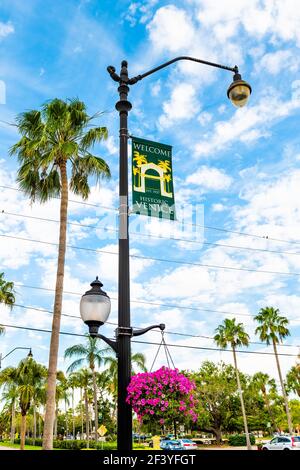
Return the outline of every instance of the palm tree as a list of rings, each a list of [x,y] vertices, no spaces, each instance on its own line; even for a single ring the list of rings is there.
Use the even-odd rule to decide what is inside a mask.
[[[80,412],[81,418],[81,441],[83,438],[83,413],[83,405],[82,407],[83,399],[83,380],[82,375],[80,370],[76,372],[73,372],[70,376],[74,382],[75,386],[80,389],[80,399],[79,403],[78,408]]]
[[[19,449],[24,450],[26,429],[26,417],[31,405],[34,395],[36,386],[46,378],[46,368],[32,359],[32,357],[27,357],[26,359],[22,360],[16,368],[12,367],[9,367],[3,370],[0,375],[0,380],[1,384],[5,379],[9,383],[13,382],[16,387],[16,393],[20,408],[21,414],[21,431],[20,436],[21,440]]]
[[[32,403],[33,423],[33,445],[35,445],[35,441],[37,436],[37,420],[39,416],[38,414],[38,410],[40,406],[45,404],[46,400],[46,385],[45,381],[39,382],[41,381],[35,383],[34,392],[32,399]],[[45,378],[47,374],[47,372],[46,367],[45,369]]]
[[[287,375],[287,387],[288,391],[296,393],[300,399],[300,369],[299,364],[297,364],[290,369]]]
[[[64,401],[65,405],[65,409],[66,408],[66,404],[68,401],[68,393],[67,380],[64,373],[62,371],[58,371],[57,374],[57,383],[56,387],[55,404],[55,411],[54,432],[54,439],[58,438],[57,437],[57,426],[58,422],[59,404],[60,401]]]
[[[86,432],[87,448],[89,448],[89,436],[90,432],[89,423],[89,408],[88,393],[88,389],[90,382],[92,373],[87,368],[83,368],[78,372],[79,376],[79,380],[84,392],[85,415],[86,428]]]
[[[118,372],[118,360],[116,356],[109,356],[104,358],[104,362],[105,366],[108,365],[107,372],[111,380],[111,389],[112,395],[116,396],[117,392]],[[140,371],[146,372],[147,370],[145,365],[146,361],[145,355],[141,353],[135,353],[131,355],[131,363],[136,365]],[[135,371],[132,367],[132,375],[135,375]]]
[[[98,438],[97,431],[99,422],[98,417],[97,390],[96,375],[95,366],[100,367],[103,361],[103,356],[108,352],[109,348],[102,349],[102,350],[98,348],[98,339],[87,335],[87,344],[77,344],[66,349],[64,356],[66,360],[66,358],[71,358],[75,356],[79,357],[68,367],[67,372],[72,372],[76,369],[80,367],[85,363],[87,363],[92,372],[94,400],[95,426],[95,439],[97,442]]]
[[[253,375],[252,379],[252,383],[254,386],[256,388],[262,393],[263,399],[269,414],[272,425],[272,428],[275,432],[276,426],[276,425],[273,412],[270,403],[269,395],[268,390],[269,389],[274,391],[276,388],[275,380],[270,378],[268,374],[262,372],[258,372]]]
[[[72,433],[74,440],[75,438],[75,415],[74,396],[75,390],[79,385],[77,375],[73,373],[74,374],[70,374],[70,375],[68,378],[69,385],[72,391]]]
[[[273,346],[282,392],[285,404],[286,414],[287,416],[289,433],[292,435],[293,431],[293,427],[288,402],[287,396],[282,376],[277,349],[277,345],[286,337],[290,335],[290,333],[287,327],[288,323],[289,323],[287,318],[280,315],[279,309],[276,309],[272,307],[266,307],[261,309],[257,315],[253,318],[260,324],[256,329],[254,333],[259,335],[260,340],[264,342],[268,345],[273,344]]]
[[[46,407],[43,442],[43,449],[51,450],[53,442],[53,427],[55,415],[55,395],[57,364],[59,341],[65,261],[68,202],[68,187],[75,194],[87,199],[90,192],[88,181],[89,176],[95,176],[97,183],[100,177],[110,177],[109,167],[104,160],[89,152],[96,142],[106,138],[108,133],[106,127],[91,127],[91,121],[100,114],[92,116],[87,115],[85,104],[77,99],[64,101],[59,99],[54,99],[43,106],[41,111],[33,110],[20,114],[15,122],[22,137],[10,150],[10,154],[17,154],[20,164],[17,180],[21,189],[30,196],[33,202],[36,198],[42,203],[54,197],[61,197],[58,257],[52,327],[49,360]],[[68,170],[72,174],[68,179]]]
[[[5,281],[4,276],[4,272],[0,273],[0,303],[2,303],[10,307],[12,307],[15,302],[14,287],[14,283],[12,282]]]
[[[11,308],[15,302],[14,287],[14,283],[12,282],[5,281],[4,276],[4,272],[0,273],[0,303],[2,303],[7,306]],[[0,336],[4,334],[5,330],[5,329],[1,324],[0,326]]]
[[[6,402],[6,406],[9,411],[10,419],[10,439],[11,443],[14,443],[15,434],[16,420],[15,412],[16,410],[16,405],[18,396],[18,392],[16,384],[11,379],[10,372],[9,374],[10,369],[6,368],[5,373],[1,373],[0,385],[4,385],[5,388],[2,394],[2,400]]]
[[[223,349],[226,349],[229,344],[232,349],[233,353],[236,376],[242,411],[247,445],[247,449],[251,451],[251,445],[249,436],[248,427],[245,409],[243,396],[243,392],[241,386],[238,368],[237,364],[236,351],[237,346],[249,346],[249,335],[245,332],[244,327],[242,323],[236,323],[236,319],[234,318],[232,319],[225,319],[223,323],[216,328],[215,333],[214,340],[217,345]]]

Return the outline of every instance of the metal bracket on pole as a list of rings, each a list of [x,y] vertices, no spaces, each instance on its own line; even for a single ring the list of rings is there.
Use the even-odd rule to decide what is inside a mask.
[[[101,334],[98,334],[93,336],[103,340],[105,342],[118,354],[119,350],[118,346],[118,342],[114,340],[112,340],[108,338]]]

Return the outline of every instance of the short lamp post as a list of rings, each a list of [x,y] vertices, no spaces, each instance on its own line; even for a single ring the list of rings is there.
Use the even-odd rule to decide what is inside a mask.
[[[32,350],[31,348],[27,347],[17,347],[13,349],[8,353],[4,356],[0,353],[0,370],[2,366],[2,362],[5,358],[11,354],[16,350],[29,350],[27,357],[29,358],[33,357]]]
[[[165,329],[165,324],[152,325],[143,329],[133,329],[132,327],[124,326],[119,323],[115,333],[116,340],[108,338],[103,335],[98,333],[99,327],[106,323],[111,310],[111,302],[109,296],[102,289],[103,285],[97,276],[95,280],[91,284],[91,289],[86,292],[82,297],[80,303],[80,314],[83,321],[89,328],[89,333],[91,337],[102,339],[105,342],[115,351],[118,359],[118,408],[117,413],[118,417],[117,426],[117,440],[118,450],[127,451],[132,449],[132,407],[126,403],[127,389],[131,376],[131,358],[128,352],[127,343],[132,337],[142,335],[152,329],[159,328],[161,331]],[[124,348],[124,339],[127,341]]]

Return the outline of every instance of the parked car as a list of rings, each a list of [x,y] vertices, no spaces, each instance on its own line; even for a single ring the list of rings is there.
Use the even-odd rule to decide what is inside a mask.
[[[185,450],[185,448],[181,445],[180,441],[176,440],[162,440],[160,443],[160,448],[163,450]]]
[[[189,439],[178,439],[182,447],[184,447],[185,450],[194,450],[198,449],[197,443]]]
[[[262,450],[300,450],[300,436],[279,436],[274,438],[270,441],[264,444],[263,445]]]

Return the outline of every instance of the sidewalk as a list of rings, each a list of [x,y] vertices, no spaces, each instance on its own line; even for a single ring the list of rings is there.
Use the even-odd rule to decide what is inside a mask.
[[[16,451],[14,450],[19,450],[21,449],[8,447],[0,446],[0,451],[3,450],[9,450]]]

